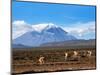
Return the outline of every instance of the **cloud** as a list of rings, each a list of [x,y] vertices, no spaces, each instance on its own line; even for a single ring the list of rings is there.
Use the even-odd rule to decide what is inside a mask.
[[[63,29],[71,34],[72,34],[79,38],[82,37],[83,37],[88,34],[88,35],[93,33],[94,35],[95,31],[95,22],[93,21],[90,22],[84,23],[79,22],[71,25],[69,26],[71,27],[63,27]]]
[[[51,23],[42,23],[33,25],[25,22],[24,20],[17,20],[13,22],[12,25],[12,39],[15,39],[20,36],[29,31],[34,31],[41,32],[45,27],[46,29],[47,25],[49,25],[53,26],[55,24]]]
[[[74,37],[81,39],[79,38],[84,38],[82,39],[87,38],[85,39],[90,38],[95,38],[95,21],[90,21],[92,22],[85,22],[87,23],[79,22],[75,23],[67,26],[67,25],[64,27],[63,28],[60,24],[59,26],[64,29],[64,30],[70,34],[76,36]],[[55,24],[51,23],[41,23],[33,25],[30,24],[25,22],[24,20],[15,20],[17,21],[13,21],[12,25],[12,29],[13,35],[12,33],[13,37],[12,38],[14,39],[29,31],[33,31],[34,30],[40,32],[42,31],[40,30],[42,30],[48,25],[53,25],[51,26],[55,25],[56,26]]]
[[[14,39],[20,36],[28,31],[31,31],[32,29],[31,25],[22,20],[17,20],[13,22],[12,25],[12,29],[13,33],[12,31],[13,35],[12,33],[13,39]]]
[[[19,20],[15,21],[11,24],[13,24],[13,29],[16,30],[30,30],[32,28],[31,25],[22,20],[20,20],[22,21]]]
[[[50,23],[39,23],[41,24],[32,25],[32,26],[34,29],[35,30],[39,32],[40,32],[49,25],[52,26],[56,24]]]

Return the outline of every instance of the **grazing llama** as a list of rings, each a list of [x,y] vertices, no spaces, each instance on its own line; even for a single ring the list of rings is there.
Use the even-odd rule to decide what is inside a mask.
[[[44,64],[44,57],[42,56],[40,56],[39,60],[38,60],[40,64]]]
[[[73,56],[73,57],[77,57],[78,56],[78,52],[76,51],[72,52],[74,53]]]
[[[66,51],[65,53],[65,61],[66,61],[68,57],[68,53]]]
[[[77,51],[73,51],[73,59],[75,60],[79,60],[80,58],[79,53]]]
[[[92,51],[87,51],[87,55],[89,58],[92,54]]]

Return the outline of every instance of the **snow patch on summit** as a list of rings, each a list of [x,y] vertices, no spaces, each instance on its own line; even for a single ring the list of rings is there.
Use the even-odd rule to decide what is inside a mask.
[[[43,32],[41,31],[52,28],[59,27],[52,23],[43,23],[41,24],[32,25],[32,27],[35,31],[39,32]]]

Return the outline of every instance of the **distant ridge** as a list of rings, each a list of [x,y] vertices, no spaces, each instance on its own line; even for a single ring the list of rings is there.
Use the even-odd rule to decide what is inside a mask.
[[[13,43],[12,48],[46,48],[44,47],[51,48],[57,48],[55,47],[60,48],[60,47],[65,48],[65,47],[68,48],[95,48],[96,46],[96,40],[95,39],[85,40],[81,40],[83,39],[79,40],[73,40],[60,42],[55,42],[42,44],[40,46],[36,47],[31,46],[27,46],[19,44],[17,45],[18,44],[14,44]]]
[[[96,42],[96,40],[95,39],[91,39],[89,40],[73,40],[60,42],[55,42],[49,43],[41,44],[41,47],[65,47],[78,46],[95,46]]]
[[[27,46],[19,44],[14,44],[13,43],[12,48],[32,48],[29,46]]]

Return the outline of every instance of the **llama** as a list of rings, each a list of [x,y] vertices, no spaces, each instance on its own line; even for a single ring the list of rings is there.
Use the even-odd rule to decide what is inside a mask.
[[[68,53],[66,51],[65,53],[65,61],[66,61],[68,57]]]
[[[76,51],[72,52],[74,53],[73,56],[73,57],[77,57],[78,56],[78,52]]]
[[[87,55],[89,58],[92,54],[92,51],[87,51]]]
[[[40,64],[44,64],[44,57],[42,56],[40,56],[39,60],[38,60]]]
[[[73,59],[74,60],[79,60],[80,59],[79,54],[77,51],[73,51],[73,57],[72,55]]]

